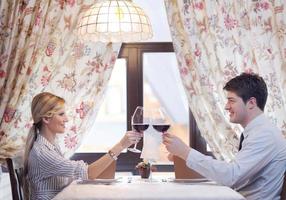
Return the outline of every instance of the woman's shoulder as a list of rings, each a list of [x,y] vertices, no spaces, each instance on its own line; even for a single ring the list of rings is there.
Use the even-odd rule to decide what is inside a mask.
[[[37,156],[41,155],[44,148],[44,146],[40,144],[36,141],[35,141],[31,149],[30,154],[30,155]]]
[[[38,165],[45,164],[50,162],[55,158],[56,154],[49,146],[43,143],[36,141],[35,142],[30,152],[29,157],[30,161],[34,160],[33,161],[33,163],[37,163]]]
[[[38,156],[42,155],[46,152],[50,151],[51,149],[52,148],[48,146],[50,145],[45,144],[42,140],[37,139],[34,143],[30,153],[35,154],[35,156],[39,155]]]

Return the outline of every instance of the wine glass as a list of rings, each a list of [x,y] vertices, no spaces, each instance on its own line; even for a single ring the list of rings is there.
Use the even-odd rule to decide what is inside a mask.
[[[146,109],[145,109],[141,106],[137,106],[135,111],[134,112],[132,116],[131,123],[133,130],[136,130],[138,132],[142,132],[146,130],[149,126],[149,123],[150,119],[147,113]],[[137,149],[137,143],[136,143],[133,148],[128,148],[129,151],[136,153],[141,153],[141,151]]]
[[[170,127],[170,122],[168,117],[167,116],[166,111],[162,108],[158,108],[153,110],[152,119],[152,125],[155,130],[162,133],[166,132]]]

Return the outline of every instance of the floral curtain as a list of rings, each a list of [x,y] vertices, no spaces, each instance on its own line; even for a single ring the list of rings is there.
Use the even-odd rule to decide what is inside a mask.
[[[19,149],[23,150],[26,136],[32,124],[30,110],[30,106],[33,96],[42,91],[48,91],[60,96],[66,100],[66,109],[69,119],[66,129],[66,133],[59,139],[63,152],[67,155],[71,155],[80,144],[82,138],[89,128],[97,112],[97,108],[109,78],[119,50],[120,45],[86,42],[79,39],[73,32],[79,18],[79,13],[92,5],[96,1],[78,0],[55,0],[51,1],[41,0],[23,0],[15,1],[5,0],[0,2],[0,100],[0,160],[15,153]]]
[[[286,91],[286,31],[285,0],[239,0],[165,0],[166,9],[175,51],[179,65],[179,69],[188,98],[189,105],[194,115],[201,133],[217,158],[228,160],[232,159],[237,150],[238,142],[238,136],[241,131],[239,126],[235,126],[228,121],[228,115],[224,109],[226,101],[225,94],[222,89],[225,83],[231,78],[243,72],[252,72],[259,73],[265,80],[268,87],[269,95],[266,107],[265,112],[282,130],[286,137],[286,107],[285,103]]]

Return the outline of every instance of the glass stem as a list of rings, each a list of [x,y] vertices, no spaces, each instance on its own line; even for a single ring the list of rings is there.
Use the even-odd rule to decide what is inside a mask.
[[[150,182],[152,182],[152,164],[150,164]]]

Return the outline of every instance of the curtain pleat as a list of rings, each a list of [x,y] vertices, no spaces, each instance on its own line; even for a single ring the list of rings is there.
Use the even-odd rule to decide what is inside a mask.
[[[6,157],[14,155],[19,150],[23,150],[26,136],[32,124],[30,110],[31,103],[33,96],[43,91],[48,91],[62,97],[66,100],[66,109],[69,119],[66,129],[66,133],[59,137],[59,142],[63,151],[66,156],[70,156],[81,143],[82,139],[91,126],[97,113],[98,106],[110,77],[112,70],[120,48],[120,44],[117,44],[83,41],[74,34],[74,29],[79,18],[80,12],[91,6],[96,1],[79,1],[71,0],[67,1],[25,0],[11,1],[5,0],[0,3],[0,107],[0,160]]]
[[[223,88],[225,83],[230,79],[243,72],[252,72],[257,73],[263,77],[267,83],[269,94],[265,112],[282,131],[286,137],[286,106],[285,102],[286,70],[286,27],[285,8],[283,0],[267,1],[269,0],[257,1],[252,1],[244,0],[240,1],[230,0],[224,1],[202,0],[165,0],[167,15],[180,73],[188,99],[189,105],[193,113],[201,133],[204,138],[207,142],[215,156],[220,159],[231,160],[237,151],[238,143],[238,137],[241,131],[240,126],[229,123],[228,113],[224,109],[226,98]]]

